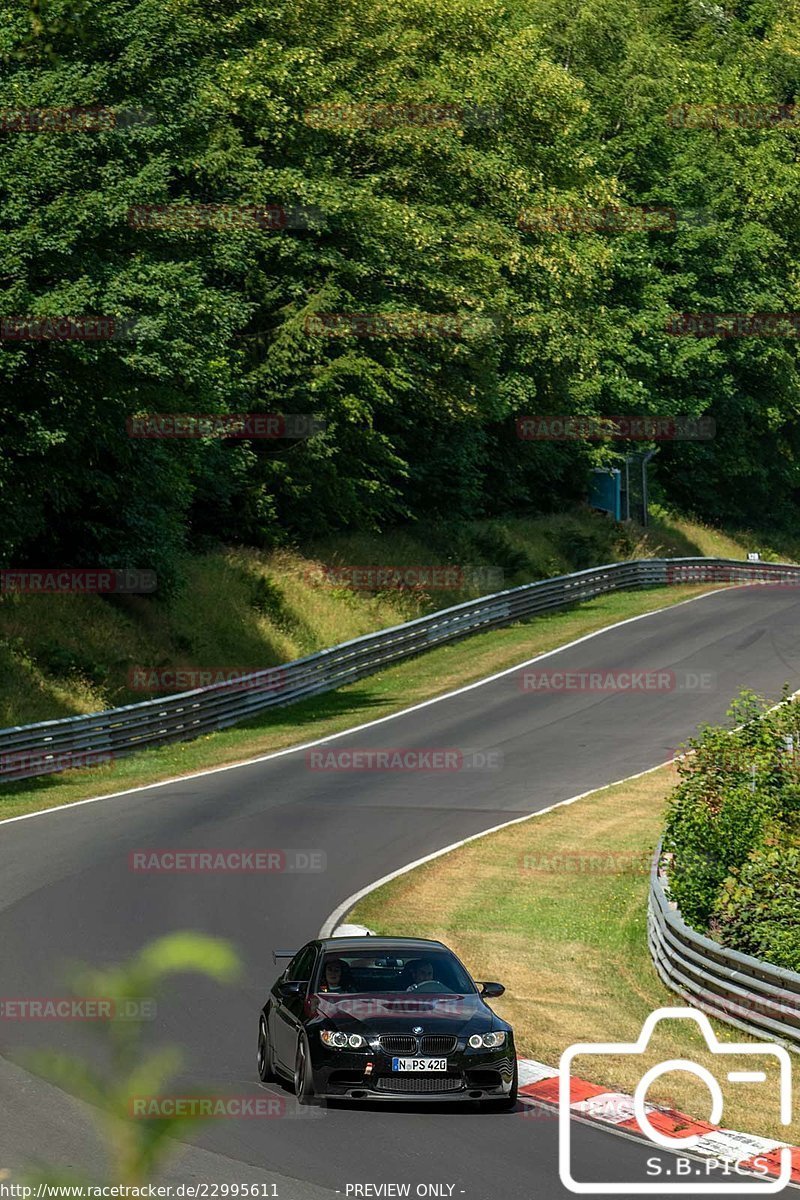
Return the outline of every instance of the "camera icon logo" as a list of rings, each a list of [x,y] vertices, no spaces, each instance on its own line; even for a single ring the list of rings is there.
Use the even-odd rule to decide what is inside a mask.
[[[745,1055],[777,1061],[779,1072],[779,1118],[782,1125],[790,1125],[792,1105],[792,1072],[790,1054],[784,1047],[770,1043],[732,1043],[719,1041],[707,1016],[695,1008],[660,1008],[647,1017],[637,1041],[629,1043],[579,1043],[568,1047],[561,1056],[559,1067],[559,1172],[563,1186],[575,1194],[640,1195],[693,1193],[747,1195],[777,1193],[787,1186],[791,1177],[791,1147],[782,1145],[780,1152],[780,1175],[768,1184],[758,1177],[745,1183],[698,1182],[699,1171],[688,1182],[588,1182],[574,1179],[572,1157],[571,1064],[577,1056],[643,1055],[647,1050],[656,1025],[663,1020],[690,1019],[698,1025],[711,1053],[722,1058]],[[640,1130],[656,1146],[669,1151],[691,1151],[701,1138],[696,1134],[680,1137],[671,1137],[654,1128],[649,1118],[652,1107],[646,1103],[647,1092],[656,1079],[669,1072],[682,1071],[693,1074],[705,1083],[711,1095],[710,1123],[718,1126],[723,1117],[723,1093],[718,1079],[705,1067],[688,1059],[671,1059],[657,1064],[642,1075],[633,1097],[633,1111]],[[767,1083],[766,1071],[758,1069],[748,1071],[726,1070],[722,1061],[719,1076],[731,1083]]]

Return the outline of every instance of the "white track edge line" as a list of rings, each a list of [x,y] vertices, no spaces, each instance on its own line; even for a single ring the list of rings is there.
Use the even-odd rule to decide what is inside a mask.
[[[347,898],[329,915],[318,934],[318,938],[328,938],[341,920],[358,901],[385,884],[410,872],[416,868],[475,841],[520,823],[529,821],[592,795],[642,777],[670,765],[674,760],[670,759],[635,774],[605,784],[601,784],[589,790],[550,805],[535,812],[527,813],[455,842],[403,866],[364,887]]]
[[[479,680],[381,717],[314,740],[237,762],[204,769],[111,793],[107,793],[0,820],[0,826],[66,811],[85,805],[155,789],[217,773],[239,769],[315,747],[403,716],[485,685],[532,664],[618,628],[730,590],[722,587],[613,623]],[[385,670],[397,664],[387,664]],[[581,603],[590,603],[594,597]]]

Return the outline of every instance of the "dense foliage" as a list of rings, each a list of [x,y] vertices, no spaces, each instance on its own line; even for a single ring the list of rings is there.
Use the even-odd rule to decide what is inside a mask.
[[[422,516],[458,519],[526,508],[554,510],[584,493],[587,467],[626,446],[518,440],[514,419],[530,413],[711,414],[718,431],[713,441],[664,444],[654,466],[662,495],[711,519],[791,519],[799,496],[797,340],[769,337],[697,339],[664,332],[670,312],[799,311],[797,174],[798,122],[767,128],[675,128],[666,119],[673,104],[794,101],[800,76],[797,3],[616,0],[424,0],[8,0],[0,33],[0,111],[104,105],[147,117],[83,132],[0,129],[0,316],[111,314],[136,321],[135,337],[114,341],[0,341],[0,418],[2,428],[0,560],[6,563],[155,566],[167,586],[177,549],[219,539],[263,545],[343,528],[367,529]],[[315,412],[325,431],[301,440],[130,439],[125,419],[146,412]],[[323,312],[455,313],[464,325],[458,337],[310,337],[307,319]],[[675,229],[622,232],[519,228],[525,208],[669,205],[679,213]],[[128,217],[132,205],[195,203],[280,205],[300,217],[279,230],[213,220],[200,228],[135,228]],[[307,118],[322,105],[465,105],[475,119],[338,122]]]
[[[687,922],[701,931],[709,930],[728,946],[797,971],[800,965],[800,704],[788,698],[770,712],[749,693],[732,707],[733,730],[709,727],[686,745],[693,752],[679,761],[681,780],[670,800],[663,850],[668,871],[669,891]]]
[[[727,879],[716,905],[720,930],[725,942],[740,951],[775,963],[796,972],[800,972],[800,846],[784,845],[759,848],[742,867],[737,877]]]

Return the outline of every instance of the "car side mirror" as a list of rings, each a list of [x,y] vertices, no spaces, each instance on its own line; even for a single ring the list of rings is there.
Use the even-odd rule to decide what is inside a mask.
[[[505,991],[505,987],[501,983],[488,981],[480,984],[480,996],[489,998],[501,996]]]
[[[309,981],[287,981],[279,983],[278,988],[279,995],[283,999],[291,999],[292,997],[303,996],[309,985]]]

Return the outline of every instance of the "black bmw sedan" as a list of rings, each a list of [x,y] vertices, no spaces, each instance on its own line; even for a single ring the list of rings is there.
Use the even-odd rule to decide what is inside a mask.
[[[259,1078],[266,1082],[282,1078],[292,1082],[301,1105],[323,1099],[443,1101],[458,1100],[479,1101],[485,1108],[513,1108],[517,1095],[517,1068],[512,1027],[494,1013],[484,1000],[503,994],[502,984],[489,982],[476,984],[457,957],[441,942],[421,939],[360,936],[314,940],[295,953],[272,989],[260,1016],[257,1061]]]

